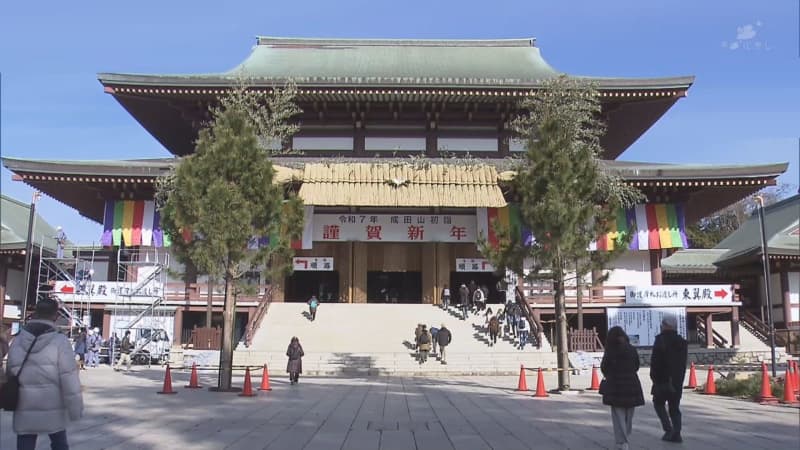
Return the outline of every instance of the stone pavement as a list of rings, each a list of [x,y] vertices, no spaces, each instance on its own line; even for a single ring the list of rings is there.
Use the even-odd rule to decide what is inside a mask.
[[[386,377],[360,378],[302,378],[298,386],[289,386],[282,371],[273,373],[271,392],[252,398],[182,388],[188,382],[188,372],[172,373],[177,395],[157,395],[164,375],[161,369],[136,369],[130,374],[118,374],[105,367],[81,373],[85,388],[86,416],[68,429],[72,449],[262,449],[409,449],[432,450],[459,449],[577,449],[614,448],[610,414],[597,394],[553,395],[545,399],[532,399],[532,393],[516,393],[517,377],[447,377],[442,379]],[[650,402],[635,412],[632,449],[800,449],[800,409],[759,404],[689,393],[684,396],[684,445],[660,442],[661,431]],[[11,430],[11,413],[0,413],[0,449],[14,449],[15,437]],[[587,374],[573,378],[573,386],[585,387],[590,379]],[[214,373],[201,374],[201,382],[207,386],[214,382]],[[555,373],[546,374],[547,387],[555,386]],[[536,386],[535,374],[528,373],[528,387]],[[38,449],[49,448],[48,438],[40,439]],[[649,391],[646,368],[639,373]]]

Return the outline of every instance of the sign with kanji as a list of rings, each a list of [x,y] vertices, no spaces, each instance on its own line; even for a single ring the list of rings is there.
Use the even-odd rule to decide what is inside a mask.
[[[406,242],[476,242],[476,217],[472,215],[389,214],[315,214],[313,220],[313,241]]]
[[[456,258],[456,272],[494,272],[495,269],[488,260],[484,259],[472,258]]]
[[[621,326],[630,339],[631,346],[652,346],[656,336],[660,333],[661,321],[665,315],[673,315],[677,320],[677,332],[686,339],[687,335],[686,307],[659,307],[637,308],[619,307],[621,308],[607,308],[607,321],[609,329],[615,326]]]
[[[63,301],[74,301],[75,296],[82,297],[92,301],[113,303],[124,298],[150,299],[142,301],[150,301],[164,295],[164,284],[156,280],[150,280],[142,285],[136,282],[98,281],[66,281],[60,280],[55,282],[53,289],[53,294]]]
[[[679,305],[684,306],[718,304],[724,304],[729,305],[733,303],[733,289],[731,285],[653,285],[649,286],[625,286],[626,304],[641,305]]]
[[[334,257],[293,257],[293,271],[334,271]]]

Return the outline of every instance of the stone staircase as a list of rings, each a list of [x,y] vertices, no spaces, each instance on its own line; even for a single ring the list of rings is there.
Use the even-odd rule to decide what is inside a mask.
[[[308,310],[306,304],[288,303],[274,303],[254,336],[251,346],[247,349],[241,343],[234,354],[234,365],[258,367],[266,363],[275,375],[283,374],[286,363],[286,349],[292,336],[297,336],[304,347],[303,372],[310,375],[360,374],[369,375],[429,375],[444,374],[461,375],[518,374],[520,364],[530,367],[554,367],[556,359],[547,340],[539,350],[529,344],[524,350],[518,350],[509,337],[499,338],[496,346],[490,346],[483,317],[471,315],[467,320],[460,320],[460,314],[454,309],[447,310],[431,305],[363,304],[322,304],[313,323],[308,318]],[[413,348],[414,330],[418,323],[439,327],[444,323],[451,332],[454,340],[447,349],[447,365],[442,364],[434,357],[430,357],[426,364],[420,365],[416,359],[416,352]]]

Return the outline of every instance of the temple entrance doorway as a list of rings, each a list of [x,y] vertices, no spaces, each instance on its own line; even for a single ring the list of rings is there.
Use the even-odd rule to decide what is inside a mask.
[[[296,271],[286,278],[285,302],[307,302],[314,294],[323,303],[331,303],[339,301],[339,273],[336,271]]]
[[[369,271],[367,274],[367,303],[412,303],[417,304],[422,303],[422,272],[389,272]]]

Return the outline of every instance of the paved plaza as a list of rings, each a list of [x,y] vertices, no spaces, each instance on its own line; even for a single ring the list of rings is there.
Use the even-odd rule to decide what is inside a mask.
[[[459,449],[573,449],[614,448],[610,414],[597,394],[553,395],[545,399],[532,399],[532,393],[516,393],[517,377],[451,377],[436,379],[422,377],[324,378],[302,378],[298,386],[290,386],[282,372],[272,379],[273,391],[253,398],[182,388],[188,382],[188,372],[172,372],[177,395],[157,395],[164,375],[161,369],[139,369],[124,375],[104,367],[82,372],[86,406],[85,418],[68,429],[72,449],[262,449],[409,449],[432,450]],[[747,402],[690,393],[684,396],[684,445],[668,444],[659,440],[662,433],[650,403],[636,411],[632,449],[797,449],[800,444],[800,409],[758,405]],[[15,437],[11,430],[11,413],[0,413],[0,449],[14,449]],[[573,384],[584,388],[589,382],[588,374],[573,378]],[[201,383],[212,384],[214,374],[201,374]],[[547,388],[555,386],[555,374],[546,374]],[[528,387],[536,387],[535,373],[528,373]],[[40,440],[38,448],[50,448],[46,437]],[[644,382],[647,376],[646,368],[639,373]]]

